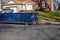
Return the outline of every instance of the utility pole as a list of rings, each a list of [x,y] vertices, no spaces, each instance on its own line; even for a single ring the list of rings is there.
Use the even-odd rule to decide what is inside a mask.
[[[51,0],[51,11],[54,11],[54,0]]]

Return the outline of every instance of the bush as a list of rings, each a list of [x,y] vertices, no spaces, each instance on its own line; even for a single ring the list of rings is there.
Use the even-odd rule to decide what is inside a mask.
[[[36,12],[38,11],[32,10],[21,10],[18,12]]]

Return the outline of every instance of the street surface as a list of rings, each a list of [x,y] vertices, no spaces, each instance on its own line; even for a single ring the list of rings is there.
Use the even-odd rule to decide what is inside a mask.
[[[14,24],[0,24],[0,40],[60,40],[60,25],[47,24],[34,25],[26,25],[28,26],[24,25]]]

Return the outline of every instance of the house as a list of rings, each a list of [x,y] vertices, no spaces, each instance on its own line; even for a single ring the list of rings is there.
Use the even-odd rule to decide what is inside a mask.
[[[59,8],[59,3],[60,2],[56,1],[55,0],[54,5],[55,10],[58,10]]]
[[[51,7],[51,0],[40,0],[40,3],[42,7],[42,9],[50,9]]]
[[[58,9],[59,11],[60,9],[60,2],[59,2],[58,6],[59,4]]]
[[[21,10],[35,10],[41,8],[42,5],[42,9],[43,8],[48,8],[49,10],[50,6],[50,2],[51,4],[50,0],[10,0],[7,2],[2,4],[4,10],[4,8],[9,8],[14,10],[14,12],[19,12]],[[38,3],[42,4],[39,6],[38,5]]]
[[[10,0],[6,3],[2,4],[4,10],[4,8],[9,8],[14,10],[14,12],[19,12],[21,10],[34,10],[38,8],[38,5],[36,4],[37,3],[31,0]]]

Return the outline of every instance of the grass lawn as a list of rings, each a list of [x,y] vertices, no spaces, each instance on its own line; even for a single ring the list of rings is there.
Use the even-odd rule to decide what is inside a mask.
[[[53,19],[57,22],[60,22],[60,10],[58,11],[53,11],[55,12],[49,11],[47,12],[39,11],[39,18],[48,18]]]

